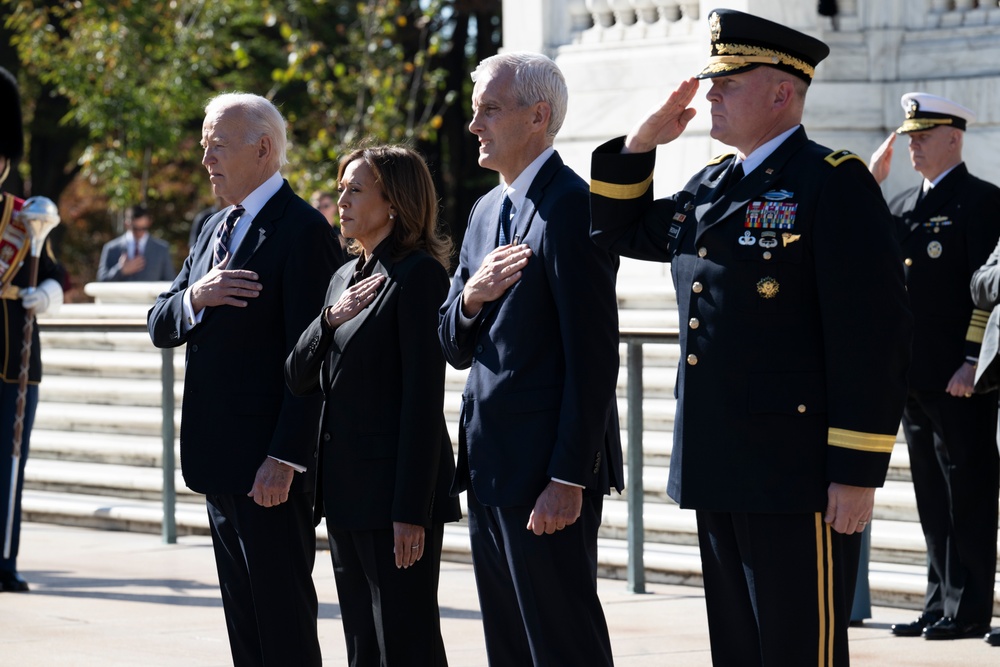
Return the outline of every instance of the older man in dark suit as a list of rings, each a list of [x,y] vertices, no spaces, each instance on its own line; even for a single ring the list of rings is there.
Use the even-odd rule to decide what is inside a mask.
[[[125,233],[105,244],[102,250],[97,273],[97,281],[172,281],[176,275],[170,253],[170,247],[166,242],[150,235],[152,220],[148,209],[141,205],[134,205],[127,210],[125,216]]]
[[[480,165],[499,172],[504,182],[475,203],[449,295],[441,311],[439,333],[446,358],[457,368],[470,368],[462,406],[458,473],[454,492],[467,489],[474,563],[491,665],[611,665],[612,659],[607,627],[596,591],[597,537],[604,496],[612,486],[621,491],[623,475],[615,392],[619,359],[614,258],[588,239],[588,186],[562,162],[551,146],[565,116],[567,93],[562,74],[552,60],[536,54],[510,53],[486,59],[474,73],[472,132],[480,139]]]
[[[203,128],[204,162],[215,193],[231,205],[207,221],[215,233],[202,233],[168,292],[162,293],[148,315],[149,334],[159,348],[188,344],[181,427],[182,468],[187,485],[206,496],[234,663],[241,666],[321,665],[317,633],[317,599],[311,577],[316,549],[312,514],[320,397],[293,397],[284,382],[284,361],[300,335],[321,307],[330,275],[343,258],[322,215],[295,194],[278,173],[285,161],[286,123],[272,103],[254,94],[223,94],[208,102]]]

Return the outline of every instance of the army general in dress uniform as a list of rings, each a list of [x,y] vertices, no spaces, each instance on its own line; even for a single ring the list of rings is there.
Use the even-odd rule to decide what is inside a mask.
[[[871,171],[880,182],[888,175],[893,143],[897,134],[907,134],[912,165],[923,177],[921,184],[901,193],[890,202],[904,255],[904,272],[915,323],[909,390],[902,422],[908,446],[911,473],[928,555],[928,578],[923,611],[916,621],[892,626],[893,635],[940,639],[982,637],[990,630],[997,551],[997,501],[1000,472],[995,436],[997,421],[997,392],[973,393],[975,373],[989,311],[975,308],[968,286],[975,271],[985,263],[1000,234],[1000,188],[971,175],[961,157],[966,125],[975,118],[972,111],[950,100],[918,91],[901,96],[906,120],[872,156]]]
[[[687,80],[625,138],[614,139],[595,150],[592,167],[592,236],[597,244],[632,258],[670,262],[682,324],[675,424],[668,492],[682,507],[696,509],[713,660],[715,665],[849,665],[847,632],[863,527],[871,518],[875,488],[883,485],[905,398],[911,324],[893,221],[876,183],[858,156],[810,142],[801,124],[804,98],[816,66],[830,51],[821,41],[769,21],[731,10],[715,10],[708,19],[713,44],[709,64],[697,77]],[[689,106],[702,79],[711,79],[711,136],[738,151],[712,161],[673,196],[654,201],[652,183],[656,146],[678,138],[696,112]]]

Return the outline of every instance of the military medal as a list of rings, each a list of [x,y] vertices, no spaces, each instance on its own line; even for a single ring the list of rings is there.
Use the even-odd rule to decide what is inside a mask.
[[[758,293],[762,298],[767,299],[773,298],[778,294],[780,287],[778,281],[771,277],[766,277],[757,282],[756,288]]]
[[[933,241],[928,244],[927,249],[927,253],[930,258],[935,259],[940,257],[943,251],[943,247],[941,243],[937,241]]]

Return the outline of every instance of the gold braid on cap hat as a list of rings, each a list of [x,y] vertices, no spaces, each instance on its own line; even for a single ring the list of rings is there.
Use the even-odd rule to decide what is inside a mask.
[[[709,57],[709,63],[705,69],[710,72],[730,71],[751,64],[783,65],[790,66],[802,72],[812,79],[815,71],[814,67],[801,60],[776,50],[747,45],[715,44],[714,48],[719,55]]]

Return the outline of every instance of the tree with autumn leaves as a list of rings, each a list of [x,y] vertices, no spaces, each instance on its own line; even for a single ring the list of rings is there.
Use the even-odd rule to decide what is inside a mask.
[[[468,74],[478,61],[498,51],[501,0],[310,0],[103,0],[0,0],[0,64],[16,74],[21,85],[29,153],[5,188],[17,194],[41,194],[58,201],[64,222],[57,238],[61,256],[78,286],[92,279],[102,244],[120,232],[120,212],[132,203],[145,202],[152,210],[158,233],[170,241],[178,264],[184,257],[191,218],[212,201],[199,146],[204,104],[215,93],[237,90],[259,93],[275,101],[288,120],[291,132],[290,163],[283,173],[300,195],[334,188],[338,158],[361,142],[406,142],[420,150],[430,163],[442,201],[442,219],[460,243],[467,213],[476,196],[495,185],[495,175],[478,168],[476,142],[468,130],[471,83]]]

